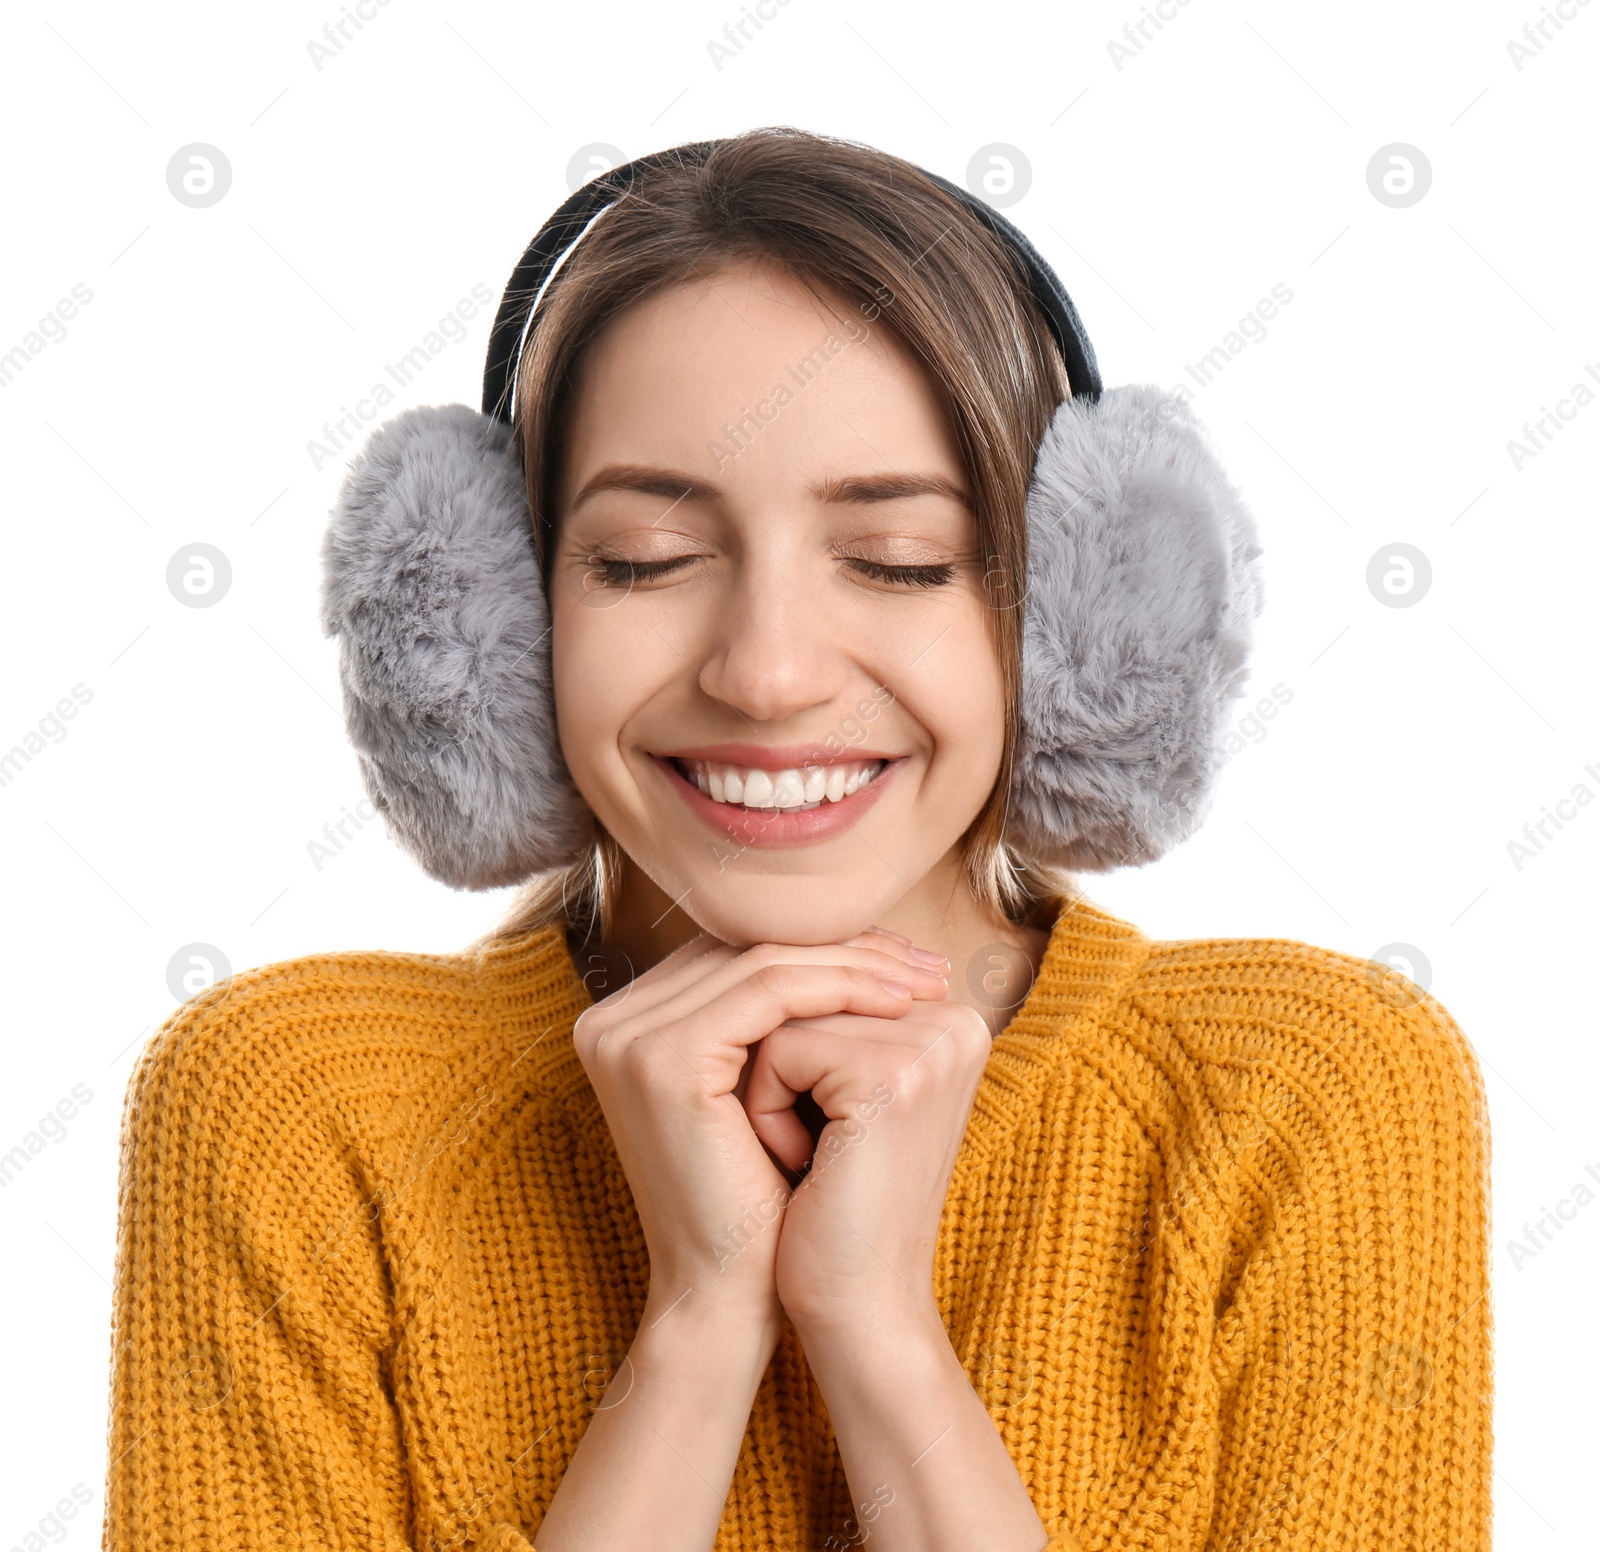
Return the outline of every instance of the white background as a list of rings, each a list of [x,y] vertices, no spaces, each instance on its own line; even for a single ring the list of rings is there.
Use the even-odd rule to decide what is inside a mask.
[[[791,0],[719,70],[707,50],[740,3],[564,8],[390,0],[319,70],[306,46],[341,9],[326,4],[9,7],[0,29],[5,196],[0,353],[80,283],[93,299],[0,390],[6,561],[0,752],[25,738],[77,684],[93,697],[0,791],[9,1035],[0,1101],[0,1154],[81,1083],[93,1097],[0,1192],[6,1406],[0,1410],[0,1548],[18,1544],[77,1482],[94,1495],[64,1544],[96,1545],[102,1491],[119,1106],[138,1048],[176,1003],[168,965],[187,944],[215,944],[233,969],[343,947],[454,950],[487,927],[506,902],[435,885],[370,822],[318,868],[307,846],[364,797],[339,712],[335,645],[317,629],[318,545],[345,456],[315,466],[307,445],[479,282],[496,298],[525,242],[563,197],[573,154],[597,142],[634,154],[778,122],[874,143],[960,181],[981,146],[1015,146],[1032,168],[1029,192],[1006,210],[1056,266],[1081,309],[1108,382],[1176,383],[1277,283],[1294,297],[1194,400],[1263,529],[1268,589],[1251,700],[1281,683],[1292,698],[1227,768],[1217,806],[1201,834],[1156,866],[1091,882],[1092,897],[1158,936],[1279,935],[1367,956],[1396,941],[1416,946],[1483,1063],[1493,1120],[1498,1538],[1505,1549],[1572,1547],[1593,1530],[1600,1201],[1515,1265],[1509,1245],[1600,1163],[1592,970],[1600,803],[1586,807],[1519,869],[1507,845],[1580,782],[1600,796],[1594,679],[1598,401],[1518,468],[1506,444],[1600,365],[1595,284],[1600,3],[1585,6],[1518,70],[1507,49],[1538,4],[1308,6],[1192,0],[1118,70],[1106,45],[1141,14],[1139,2],[963,9]],[[477,400],[488,311],[393,404]],[[199,541],[227,555],[232,587],[215,608],[183,607],[165,582],[170,558]],[[221,148],[233,172],[225,198],[191,209],[168,192],[168,159],[192,141]],[[1413,607],[1385,607],[1366,586],[1368,559],[1398,541],[1427,555],[1433,583]],[[1419,147],[1433,169],[1426,197],[1394,209],[1369,192],[1368,161],[1392,141]]]

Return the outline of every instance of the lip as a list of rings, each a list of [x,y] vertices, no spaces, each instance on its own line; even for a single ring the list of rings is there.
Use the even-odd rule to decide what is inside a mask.
[[[771,746],[746,743],[721,743],[652,753],[657,760],[668,761],[674,758],[686,760],[708,760],[775,771],[841,763],[857,760],[893,760],[901,758],[884,751],[852,747],[842,752],[835,744],[801,744],[782,746]]]
[[[887,763],[873,780],[838,802],[827,802],[806,811],[756,810],[717,802],[675,768],[672,759],[727,759],[731,763],[757,763],[730,755],[687,753],[650,756],[689,808],[715,835],[742,848],[771,849],[818,843],[855,826],[878,800],[908,756],[893,757],[852,752],[850,759],[883,759]],[[719,750],[750,749],[760,746],[725,745],[711,746]],[[765,753],[789,754],[795,746],[786,749],[765,749]],[[784,769],[788,764],[761,764],[764,769]]]

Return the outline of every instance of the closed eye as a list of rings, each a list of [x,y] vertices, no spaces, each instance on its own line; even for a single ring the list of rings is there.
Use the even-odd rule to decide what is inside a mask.
[[[891,565],[858,558],[849,558],[849,562],[874,579],[921,587],[933,587],[947,584],[955,575],[955,567],[949,563],[914,565]]]
[[[635,583],[661,576],[698,558],[691,555],[656,561],[639,561],[591,556],[587,558],[587,576],[595,579],[604,587],[630,587]]]
[[[591,556],[587,558],[588,574],[605,587],[625,587],[666,575],[702,558],[694,554],[655,561],[639,561],[628,559]],[[873,579],[903,585],[925,588],[949,584],[955,573],[955,567],[948,563],[913,565],[892,565],[855,557],[846,557],[847,563]]]

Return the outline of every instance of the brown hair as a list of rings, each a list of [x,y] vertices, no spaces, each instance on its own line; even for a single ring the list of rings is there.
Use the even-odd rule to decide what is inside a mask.
[[[1021,604],[1026,573],[1026,495],[1038,446],[1058,404],[1071,393],[1065,365],[1018,257],[955,198],[902,158],[854,142],[782,126],[752,130],[718,144],[701,165],[669,158],[599,216],[550,282],[517,366],[514,423],[525,470],[541,576],[548,587],[557,512],[555,496],[572,391],[583,351],[622,310],[670,286],[710,276],[732,262],[753,261],[779,264],[816,294],[844,298],[869,319],[882,318],[940,395],[971,483],[1006,704],[1003,754],[994,789],[960,841],[975,895],[1015,925],[1047,924],[1045,905],[1068,887],[1068,876],[1025,860],[1001,839],[1020,723]],[[558,921],[579,937],[603,942],[611,928],[623,853],[597,819],[593,845],[576,865],[530,880],[485,941],[494,943]]]

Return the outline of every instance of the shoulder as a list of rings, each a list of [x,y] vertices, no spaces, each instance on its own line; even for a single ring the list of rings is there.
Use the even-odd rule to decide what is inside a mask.
[[[1130,923],[1079,895],[1056,917],[1034,999],[1040,1021],[1057,1029],[1076,1028],[1099,1059],[1121,1074],[1121,1092],[1169,1096],[1193,1090],[1226,1105],[1230,1095],[1291,1074],[1308,1101],[1331,1103],[1335,1094],[1353,1088],[1391,1091],[1397,1102],[1428,1107],[1483,1130],[1487,1123],[1479,1064],[1471,1045],[1443,1003],[1390,964],[1289,939],[1216,937],[1152,940]],[[1155,1102],[1150,1116],[1170,1106]]]
[[[565,1023],[582,987],[542,934],[506,949],[473,947],[451,954],[357,951],[318,953],[242,970],[174,1009],[142,1051],[123,1108],[119,1194],[122,1234],[130,1246],[209,1246],[206,1256],[310,1289],[344,1265],[365,1267],[364,1296],[349,1295],[352,1318],[379,1330],[377,1235],[391,1209],[412,1210],[432,1191],[447,1191],[457,1172],[476,1167],[506,1129],[496,1125],[540,1083],[538,1060],[516,1061],[534,1032]]]
[[[1161,1075],[1147,1085],[1149,1121],[1170,1161],[1182,1160],[1222,1190],[1216,1205],[1227,1215],[1321,1226],[1312,1237],[1320,1243],[1343,1242],[1352,1260],[1442,1256],[1469,1282],[1483,1270],[1489,1197],[1489,1119],[1478,1061],[1469,1041],[1440,1001],[1387,965],[1299,942],[1273,939],[1201,939],[1154,943],[1127,987],[1105,1035],[1123,1059]],[[1441,1234],[1454,1241],[1448,1252],[1436,1243]]]
[[[573,1004],[573,973],[556,935],[542,932],[506,948],[475,946],[453,953],[352,950],[310,954],[243,970],[201,992],[171,1012],[144,1048],[129,1084],[123,1119],[129,1147],[148,1146],[152,1131],[181,1132],[187,1146],[212,1133],[226,1151],[273,1149],[276,1139],[296,1134],[309,1152],[333,1155],[397,1145],[418,1129],[425,1133],[475,1093],[482,1095],[514,1062],[520,1037],[529,1023],[558,1024]],[[539,1064],[528,1061],[513,1076],[532,1080]]]
[[[1155,941],[1126,994],[1134,1008],[1174,1031],[1194,1060],[1209,1066],[1250,1067],[1292,1073],[1314,1091],[1389,1090],[1394,1099],[1486,1125],[1483,1086],[1475,1051],[1445,1006],[1390,964],[1291,940],[1240,938]]]
[[[201,1083],[222,1099],[231,1080],[258,1087],[279,1073],[325,1067],[328,1079],[364,1059],[380,1058],[417,1040],[472,1020],[480,1002],[471,954],[438,955],[354,950],[310,954],[242,970],[210,986],[171,1011],[141,1053],[131,1088],[144,1091]]]

